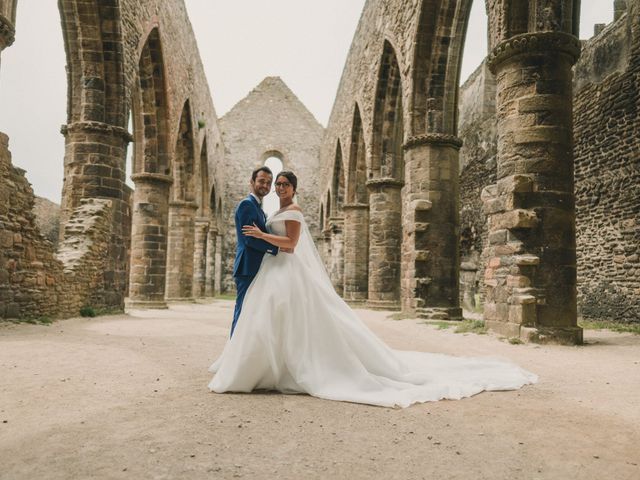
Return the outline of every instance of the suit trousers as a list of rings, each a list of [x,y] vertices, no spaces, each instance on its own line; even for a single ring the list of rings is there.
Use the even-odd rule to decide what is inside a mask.
[[[236,276],[234,278],[236,286],[237,293],[232,325],[231,328],[230,337],[232,336],[242,309],[242,306],[246,292],[249,287],[255,276]]]

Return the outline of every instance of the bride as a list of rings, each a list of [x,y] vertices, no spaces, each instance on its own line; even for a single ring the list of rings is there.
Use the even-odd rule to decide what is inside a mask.
[[[247,292],[235,332],[210,370],[216,374],[208,386],[214,392],[248,392],[259,389],[277,390],[283,393],[306,393],[320,398],[392,407],[406,407],[414,403],[467,397],[488,390],[512,390],[537,381],[537,376],[509,363],[491,359],[447,356],[447,355],[393,350],[372,333],[335,291],[314,245],[301,210],[293,201],[297,186],[297,177],[291,172],[283,171],[277,175],[275,185],[281,208],[267,220],[268,234],[251,225],[242,226],[244,235],[260,238],[281,248],[295,248],[293,254],[266,255],[255,278]]]

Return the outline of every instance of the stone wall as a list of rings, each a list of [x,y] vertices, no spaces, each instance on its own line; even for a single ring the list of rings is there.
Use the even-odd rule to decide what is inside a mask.
[[[638,220],[640,209],[640,144],[638,110],[640,103],[639,91],[640,47],[637,2],[630,10],[583,44],[583,51],[574,71],[574,134],[578,292],[579,313],[582,318],[595,320],[640,321],[640,228]],[[487,219],[478,200],[483,187],[495,183],[496,113],[490,92],[495,92],[495,78],[481,65],[461,87],[459,132],[464,144],[460,152],[461,174],[461,300],[466,308],[476,307],[474,298],[482,302],[484,289],[481,252],[486,244]]]
[[[460,217],[461,291],[461,303],[464,308],[471,310],[480,308],[483,300],[483,280],[484,274],[482,253],[487,240],[487,222],[479,199],[483,188],[496,182],[496,138],[495,79],[483,62],[460,88],[459,125],[459,135],[463,142],[460,152],[460,200],[461,204]]]
[[[112,308],[122,308],[122,297],[120,292],[114,288],[113,273],[109,271],[112,245],[110,241],[112,232],[113,214],[112,201],[102,199],[87,199],[75,210],[66,226],[65,239],[56,256],[52,243],[41,235],[33,212],[34,198],[32,188],[25,176],[25,171],[12,166],[8,145],[8,137],[0,132],[0,255],[0,318],[15,318],[64,317],[77,315],[83,306],[90,306],[97,309]]]
[[[144,214],[158,210],[159,204],[147,201],[154,196],[139,197],[125,184],[126,148],[133,148],[133,171],[144,182],[161,184],[164,195],[160,203],[188,200],[193,213],[208,231],[216,231],[218,218],[212,215],[212,205],[220,213],[226,206],[223,159],[224,149],[213,103],[184,2],[177,0],[60,0],[59,4],[67,58],[68,88],[68,119],[61,131],[65,137],[64,180],[61,205],[60,246],[56,260],[54,247],[39,235],[32,210],[33,194],[23,172],[11,166],[6,137],[2,138],[3,183],[0,190],[7,200],[0,231],[3,261],[0,265],[0,284],[2,288],[2,317],[65,316],[76,315],[81,306],[88,305],[97,308],[122,309],[129,290],[132,228],[136,231],[134,247],[144,254],[136,258],[136,266],[146,271],[137,277],[146,289],[150,277],[160,271],[159,294],[164,295],[164,277],[167,270],[174,271],[175,265],[166,266],[168,227],[165,217],[163,225],[137,228],[136,218],[144,220]],[[0,18],[0,50],[10,45],[13,39],[16,1],[0,0],[0,10],[11,18]],[[200,256],[186,263],[187,267],[207,254],[206,247],[217,242],[200,235],[198,248],[193,247],[194,233],[192,228],[182,243],[193,246],[187,255]],[[145,255],[154,241],[162,246],[160,266],[150,265]],[[180,198],[187,184],[191,186],[187,199]],[[184,268],[179,273],[194,276],[192,269]],[[133,132],[126,131],[130,116],[133,121]],[[188,151],[177,147],[186,144],[192,146]]]
[[[62,264],[54,257],[51,243],[41,236],[36,226],[33,211],[33,192],[23,170],[12,166],[10,153],[8,149],[8,137],[0,132],[0,318],[57,316],[59,295],[63,292],[63,281]]]
[[[640,38],[640,2],[630,2],[629,11],[584,45],[581,59],[576,66],[574,114],[578,273],[578,294],[580,313],[584,319],[606,319],[624,322],[640,322]]]
[[[268,157],[277,157],[282,161],[284,170],[292,170],[298,178],[298,188],[297,201],[303,210],[313,237],[317,238],[319,231],[318,218],[319,196],[319,151],[324,129],[279,77],[269,77],[264,80],[220,120],[226,151],[225,193],[229,208],[225,211],[223,231],[225,237],[223,249],[224,266],[223,281],[223,290],[232,291],[236,289],[232,276],[236,242],[234,221],[235,205],[249,193],[249,182],[253,169],[264,164]]]

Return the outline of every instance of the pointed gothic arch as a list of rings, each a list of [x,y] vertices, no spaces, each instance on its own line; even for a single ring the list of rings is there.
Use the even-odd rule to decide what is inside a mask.
[[[400,180],[404,177],[403,147],[404,139],[402,96],[403,91],[401,73],[395,50],[389,41],[385,39],[381,58],[374,107],[371,172],[373,178],[392,178]]]
[[[134,131],[133,179],[135,186],[133,197],[130,283],[128,304],[130,308],[166,308],[165,297],[168,239],[168,214],[170,193],[172,182],[168,142],[168,105],[164,57],[159,28],[155,27],[148,33],[140,53],[135,85],[132,94],[131,106]]]
[[[366,162],[366,147],[361,115],[359,106],[356,104],[354,110],[351,137],[351,144],[349,162],[347,194],[347,199],[348,203],[355,203],[368,204],[368,196],[366,188],[367,173]]]

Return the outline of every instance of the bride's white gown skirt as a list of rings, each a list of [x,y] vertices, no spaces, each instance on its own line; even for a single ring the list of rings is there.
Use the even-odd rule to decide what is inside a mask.
[[[209,370],[216,374],[208,387],[215,392],[250,392],[257,389],[277,390],[286,393],[306,393],[321,398],[386,406],[408,406],[414,403],[467,397],[486,390],[511,390],[536,381],[537,376],[512,364],[492,359],[456,357],[446,355],[392,350],[371,332],[334,290],[324,271],[319,272],[308,254],[310,238],[301,238],[296,254],[265,255],[261,268],[246,294],[241,315],[232,338],[226,345],[222,354]],[[280,225],[276,222],[270,226],[275,232]],[[309,234],[305,224],[303,236]]]

